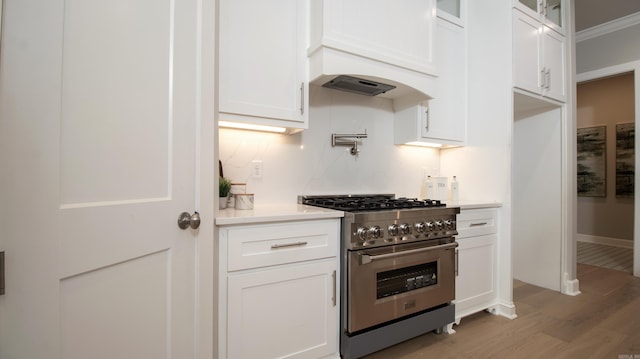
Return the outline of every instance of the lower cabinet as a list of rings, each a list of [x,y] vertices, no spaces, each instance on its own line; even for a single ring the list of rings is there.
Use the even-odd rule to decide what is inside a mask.
[[[339,287],[338,262],[339,220],[324,220],[284,222],[266,224],[227,226],[219,227],[219,257],[218,314],[219,318],[218,357],[226,358],[339,358]]]
[[[230,275],[228,279],[228,358],[323,358],[337,351],[337,298],[335,283],[337,266],[335,258],[287,266],[255,272]]]
[[[473,209],[467,210],[463,209],[457,219],[457,227],[459,234],[457,241],[459,245],[458,250],[458,275],[456,279],[456,321],[459,322],[462,317],[487,309],[495,305],[497,301],[497,211],[493,209]]]

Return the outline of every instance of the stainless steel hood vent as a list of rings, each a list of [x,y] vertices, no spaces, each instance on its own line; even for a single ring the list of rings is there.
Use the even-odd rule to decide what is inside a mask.
[[[374,96],[385,93],[396,88],[395,86],[374,81],[344,75],[340,75],[322,85],[323,87],[356,93],[361,95]]]

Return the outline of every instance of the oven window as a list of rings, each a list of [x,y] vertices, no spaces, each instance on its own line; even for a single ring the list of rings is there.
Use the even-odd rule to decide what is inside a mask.
[[[406,267],[377,273],[377,299],[379,299],[397,294],[414,290],[437,284],[438,273],[437,272],[437,261],[427,263],[408,267]]]

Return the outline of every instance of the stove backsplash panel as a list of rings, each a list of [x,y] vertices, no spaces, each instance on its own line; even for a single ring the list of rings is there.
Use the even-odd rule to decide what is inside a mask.
[[[309,129],[293,135],[284,135],[222,128],[219,132],[219,155],[223,165],[225,176],[233,181],[246,183],[247,192],[254,193],[256,204],[296,203],[299,194],[375,193],[393,193],[398,196],[419,197],[425,173],[434,176],[439,174],[440,154],[438,149],[393,145],[393,114],[392,103],[389,99],[361,96],[311,85]],[[351,155],[349,147],[331,147],[331,133],[362,133],[366,130],[368,138],[360,140],[358,156]],[[252,160],[261,160],[263,167],[262,178],[253,178],[251,174]]]

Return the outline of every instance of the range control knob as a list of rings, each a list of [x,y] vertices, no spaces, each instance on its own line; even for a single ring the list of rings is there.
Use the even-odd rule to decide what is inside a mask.
[[[411,226],[408,225],[410,224],[404,223],[402,224],[400,224],[399,228],[401,233],[404,235],[412,233],[411,232]]]
[[[392,224],[388,226],[388,232],[390,236],[397,236],[399,233],[399,228],[397,224]]]
[[[444,220],[444,223],[445,229],[450,230],[455,229],[455,221],[449,220]]]
[[[381,238],[383,234],[382,229],[378,226],[373,226],[369,228],[368,233],[371,236],[368,238]]]
[[[429,232],[434,230],[435,229],[435,225],[432,221],[426,223],[426,230],[429,231]]]
[[[433,224],[435,224],[435,229],[438,230],[442,230],[444,227],[444,223],[441,221],[437,221]]]
[[[369,235],[369,232],[367,228],[363,227],[359,227],[356,233],[358,237],[362,240],[367,240]]]
[[[421,233],[425,232],[426,228],[426,223],[424,222],[418,222],[414,225],[416,232]]]

